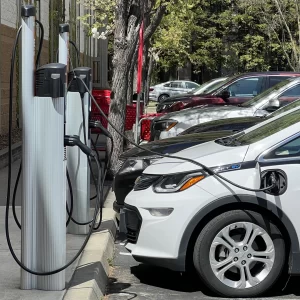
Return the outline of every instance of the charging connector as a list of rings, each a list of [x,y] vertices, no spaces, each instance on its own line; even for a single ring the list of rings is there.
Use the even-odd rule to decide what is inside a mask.
[[[107,137],[111,139],[112,137],[112,136],[106,128],[102,125],[100,121],[94,120],[90,120],[89,123],[89,128],[94,129],[99,129],[101,132],[102,133]]]
[[[87,156],[94,157],[96,156],[93,150],[88,147],[83,143],[80,140],[79,136],[75,135],[71,136],[69,135],[65,135],[64,140],[64,146],[69,146],[71,147],[76,146],[80,148],[82,152],[84,152]]]

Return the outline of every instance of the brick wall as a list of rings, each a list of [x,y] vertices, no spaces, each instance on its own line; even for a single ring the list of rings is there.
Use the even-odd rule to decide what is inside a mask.
[[[1,51],[0,55],[1,77],[1,109],[0,107],[1,115],[0,119],[1,121],[0,134],[6,134],[8,131],[8,120],[9,98],[9,87],[10,67],[11,55],[14,42],[16,34],[16,29],[7,26],[2,24],[0,28],[1,36]],[[16,126],[16,89],[14,86],[13,95],[13,128],[17,127]],[[16,75],[14,79],[16,83]]]
[[[9,87],[10,67],[11,57],[13,46],[15,40],[16,34],[16,29],[9,27],[5,25],[1,24],[0,29],[1,38],[0,36],[1,44],[0,52],[1,88],[1,104],[0,108],[1,114],[0,118],[1,122],[0,130],[0,134],[6,134],[8,131],[8,120],[9,98]],[[44,41],[41,57],[41,65],[49,63],[49,41],[45,40]],[[16,121],[16,107],[17,109],[16,100],[16,75],[14,78],[13,102],[13,128],[15,128],[17,124]]]

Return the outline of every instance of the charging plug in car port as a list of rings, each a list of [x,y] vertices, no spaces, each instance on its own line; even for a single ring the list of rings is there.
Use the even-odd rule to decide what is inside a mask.
[[[268,170],[261,173],[261,188],[265,188],[269,186],[273,186],[270,189],[265,191],[266,193],[271,195],[278,196],[284,194],[287,189],[287,177],[284,171],[280,170]]]

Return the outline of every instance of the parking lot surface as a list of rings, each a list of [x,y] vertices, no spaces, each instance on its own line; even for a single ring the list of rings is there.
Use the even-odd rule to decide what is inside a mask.
[[[125,248],[123,240],[117,240],[115,250],[115,258],[112,264],[108,288],[107,289],[107,300],[151,300],[179,300],[183,299],[188,300],[196,300],[219,299],[221,298],[210,293],[198,280],[196,276],[189,275],[171,271],[161,268],[137,263],[131,256]],[[289,281],[285,290],[280,294],[272,294],[272,292],[264,298],[256,298],[257,300],[270,299],[300,299],[300,277],[292,277]]]

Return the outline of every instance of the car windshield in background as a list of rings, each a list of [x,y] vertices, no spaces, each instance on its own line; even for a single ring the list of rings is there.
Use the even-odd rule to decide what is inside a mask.
[[[257,104],[260,100],[264,98],[273,92],[275,93],[276,92],[284,86],[295,79],[296,78],[290,78],[286,80],[285,80],[263,92],[250,100],[241,104],[240,106],[243,107],[251,107]]]
[[[218,88],[226,81],[225,77],[222,81],[221,79],[219,80],[213,79],[203,84],[198,88],[194,89],[194,90],[189,92],[189,94],[199,95],[201,94],[205,94],[209,93],[217,88]],[[217,82],[213,83],[211,83],[215,81]]]
[[[300,109],[290,113],[284,116],[266,124],[262,126],[247,133],[243,132],[234,136],[229,137],[220,139],[215,141],[217,143],[222,145],[231,147],[249,145],[257,142],[282,130],[299,122],[300,122]]]

